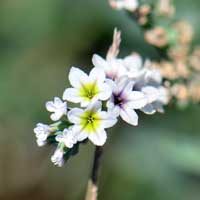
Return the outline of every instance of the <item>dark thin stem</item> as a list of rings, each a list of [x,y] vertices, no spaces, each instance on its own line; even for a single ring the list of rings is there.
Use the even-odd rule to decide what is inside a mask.
[[[88,180],[88,184],[86,196],[85,200],[97,200],[98,192],[98,177],[99,173],[100,165],[101,160],[103,151],[103,147],[97,146],[96,147],[94,155],[94,158],[93,165],[89,181]]]

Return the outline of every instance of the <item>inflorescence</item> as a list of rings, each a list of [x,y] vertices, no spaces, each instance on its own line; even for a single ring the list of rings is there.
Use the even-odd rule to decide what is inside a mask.
[[[99,146],[104,145],[107,139],[107,134],[106,129],[113,127],[117,123],[119,118],[131,125],[138,126],[138,115],[136,109],[148,114],[153,114],[156,112],[163,112],[163,106],[167,104],[169,100],[168,88],[164,86],[161,74],[158,70],[152,67],[152,64],[149,60],[143,61],[139,54],[134,53],[124,58],[118,58],[119,48],[121,39],[119,31],[115,30],[112,44],[105,59],[95,53],[92,58],[93,67],[88,75],[79,68],[71,67],[69,74],[69,81],[72,87],[65,89],[62,99],[55,97],[53,101],[46,102],[46,109],[51,113],[50,118],[54,123],[49,125],[38,123],[34,130],[37,140],[38,147],[49,143],[57,146],[53,156],[51,157],[51,161],[56,165],[61,167],[69,157],[75,155],[78,151],[79,145],[91,141],[94,145]],[[74,103],[74,108],[68,107],[68,102]]]

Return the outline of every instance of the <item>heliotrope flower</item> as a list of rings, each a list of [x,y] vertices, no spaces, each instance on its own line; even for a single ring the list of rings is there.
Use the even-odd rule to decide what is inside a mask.
[[[135,126],[138,124],[138,116],[134,109],[140,109],[146,105],[147,101],[144,94],[141,92],[137,91],[133,91],[133,87],[135,82],[129,79],[125,76],[114,82],[112,81],[107,81],[109,82],[111,87],[112,87],[112,95],[110,99],[107,103],[108,110],[117,116],[121,116],[122,119],[128,123]]]
[[[126,70],[126,74],[129,78],[134,79],[136,79],[141,76],[146,72],[146,70],[145,66],[147,62],[146,61],[143,66],[143,62],[142,59],[140,55],[136,53],[134,53],[128,56],[123,59],[123,66],[124,66]]]
[[[48,101],[46,104],[46,108],[49,112],[53,112],[53,114],[51,114],[50,118],[54,121],[56,121],[60,119],[63,115],[66,115],[67,111],[67,103],[62,101],[59,97],[55,97],[54,100],[55,101]]]
[[[77,143],[77,138],[76,140],[75,133],[71,130],[73,129],[64,129],[62,134],[57,135],[55,139],[57,142],[62,143],[68,148],[72,148],[74,145],[75,144]]]
[[[107,78],[114,80],[115,80],[122,76],[126,75],[127,71],[125,67],[124,68],[122,59],[113,58],[111,59],[106,60],[99,56],[100,55],[94,54],[92,60],[93,64],[96,68],[103,69],[106,75],[106,79]]]
[[[48,125],[40,123],[38,123],[34,129],[34,132],[36,136],[37,140],[38,147],[39,146],[44,146],[46,143],[47,138],[51,132],[51,127]]]
[[[142,91],[145,95],[148,103],[142,108],[141,109],[144,113],[149,114],[153,114],[157,111],[160,112],[164,112],[163,105],[165,105],[167,104],[169,100],[169,96],[167,88],[165,88],[162,84],[162,77],[159,71],[158,70],[149,68],[151,64],[152,63],[149,63],[149,67],[146,68],[146,70],[145,74],[138,79],[137,80],[135,85],[134,88],[136,90]]]
[[[64,91],[63,98],[65,100],[75,103],[81,103],[81,107],[85,107],[90,103],[92,103],[98,100],[106,100],[110,97],[111,93],[111,90],[109,86],[105,83],[105,79],[106,79],[104,71],[102,69],[94,68],[90,72],[89,76],[81,70],[77,68],[73,67],[72,67],[69,74],[69,80],[73,88],[68,88]]]
[[[163,112],[163,105],[168,104],[168,90],[163,85],[162,77],[159,71],[155,70],[149,60],[143,62],[142,57],[138,54],[134,53],[124,58],[117,58],[119,51],[119,47],[121,40],[121,33],[115,29],[113,41],[105,59],[96,54],[93,55],[92,61],[94,68],[90,71],[89,75],[78,68],[72,67],[69,73],[69,81],[72,87],[65,90],[63,94],[64,103],[59,97],[55,97],[53,101],[46,102],[46,109],[52,113],[50,117],[52,120],[57,122],[49,125],[38,123],[34,130],[37,140],[38,146],[42,146],[47,143],[58,145],[51,159],[54,164],[61,167],[69,157],[76,155],[80,144],[90,140],[94,145],[99,146],[104,145],[107,139],[107,133],[105,129],[113,127],[117,122],[119,116],[130,125],[138,126],[138,116],[135,110],[140,110],[147,114],[154,114],[156,111]],[[110,0],[117,9],[125,8],[130,11],[136,10],[138,5],[138,0]],[[67,101],[74,103],[80,103],[80,105],[70,108],[67,107]],[[67,116],[62,118],[63,114]]]
[[[107,137],[107,132],[103,129],[112,127],[117,121],[116,117],[105,111],[102,111],[102,106],[101,102],[98,101],[93,104],[90,104],[86,109],[74,108],[68,112],[68,117],[69,121],[73,123],[74,125],[72,129],[76,134],[77,139],[78,141],[82,141],[86,139],[87,138],[91,141],[96,145],[98,146],[102,146],[106,141]]]
[[[64,157],[63,159],[64,153],[63,147],[58,146],[53,155],[51,158],[51,161],[56,165],[59,167],[62,167],[64,163]]]

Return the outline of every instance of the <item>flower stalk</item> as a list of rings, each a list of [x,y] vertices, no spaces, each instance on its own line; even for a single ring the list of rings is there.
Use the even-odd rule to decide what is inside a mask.
[[[98,196],[98,178],[100,171],[101,160],[103,152],[103,147],[101,146],[96,146],[94,156],[93,164],[91,173],[87,188],[85,200],[97,200]]]

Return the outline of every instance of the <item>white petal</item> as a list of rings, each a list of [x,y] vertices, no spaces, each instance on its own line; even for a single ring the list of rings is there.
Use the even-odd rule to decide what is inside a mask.
[[[157,101],[158,102],[154,102],[153,105],[156,110],[161,113],[165,113],[164,112],[163,104],[162,103]]]
[[[85,98],[81,98],[81,103],[80,101],[81,107],[88,107],[89,105],[93,105],[95,103],[99,100],[101,99],[102,100],[100,95],[102,94],[100,93],[96,94],[95,97],[94,95],[92,99]]]
[[[90,104],[89,104],[87,108],[86,107],[86,111],[92,111],[94,113],[99,111],[100,109],[101,111],[102,106],[102,102],[98,101],[95,102]]]
[[[37,139],[37,142],[36,140],[38,147],[42,147],[42,146],[46,145],[47,142],[43,140]]]
[[[156,110],[152,105],[153,104],[149,104],[147,105],[140,110],[142,111],[146,114],[153,114],[157,111]]]
[[[107,132],[106,134],[105,130],[101,129],[103,130],[98,130],[97,132],[91,133],[88,135],[89,140],[91,140],[95,145],[100,146],[104,145],[106,141],[107,137]]]
[[[77,89],[73,88],[68,88],[64,91],[63,95],[63,99],[74,103],[78,103],[81,102],[81,97],[79,95],[79,91]]]
[[[93,82],[102,83],[104,82],[106,77],[103,69],[95,67],[95,68],[92,69],[89,75],[89,82]]]
[[[51,156],[51,161],[56,165],[60,167],[62,167],[64,163],[63,154],[64,154],[63,150],[57,148],[54,153],[52,157]]]
[[[53,102],[52,101],[48,101],[47,103],[46,101],[46,107],[47,111],[52,112],[54,112],[56,108],[55,107]]]
[[[132,125],[137,126],[138,124],[138,116],[136,112],[132,109],[128,107],[124,107],[126,108],[120,110],[120,116],[121,116],[123,120]]]
[[[54,97],[54,104],[59,106],[59,105],[63,103],[59,97]]]
[[[116,80],[116,90],[112,92],[117,93],[121,93],[124,89],[128,83],[129,81],[128,77],[126,76],[121,76],[120,78]]]
[[[120,114],[120,107],[117,105],[109,108],[108,106],[108,112],[112,114],[113,116],[118,117]]]
[[[108,101],[107,100],[106,107],[109,109],[113,109],[115,107],[114,102],[114,100],[112,96]]]
[[[101,84],[99,84],[99,88],[100,92],[99,91],[98,97],[99,99],[104,101],[105,100],[109,99],[110,98],[112,93],[111,89],[109,85],[105,83]]]
[[[117,123],[117,119],[115,115],[112,114],[114,113],[108,112],[103,111],[99,113],[101,121],[103,128],[108,128],[112,127]]]
[[[93,54],[92,62],[94,66],[100,68],[104,69],[107,68],[107,63],[103,58],[96,54],[94,56]]]
[[[78,68],[72,67],[69,73],[69,80],[72,86],[76,88],[79,88],[80,87],[82,83],[84,83],[88,81],[88,75]]]
[[[114,83],[114,81],[110,79],[106,79],[106,81],[105,81],[107,85],[111,88],[112,91],[117,91],[117,86],[115,81]]]
[[[56,141],[60,143],[63,142],[64,138],[63,134],[60,134],[56,136],[55,139]]]
[[[134,91],[133,92],[132,91],[128,97],[128,101],[129,99],[128,103],[126,103],[128,106],[134,109],[139,109],[143,107],[147,104],[147,101],[144,94],[142,92]]]
[[[156,69],[150,69],[148,70],[147,71],[145,77],[146,80],[150,82],[154,82],[160,84],[162,81],[162,77],[160,71]],[[149,62],[151,61],[147,61],[147,64],[148,66],[149,64],[148,62]],[[151,65],[151,62],[150,64]]]
[[[81,107],[86,107],[92,102],[90,100],[82,99],[81,102]]]
[[[129,95],[131,93],[133,89],[133,87],[135,83],[134,81],[128,80],[128,81],[126,85],[123,90],[123,94],[125,95]]]
[[[158,95],[158,99],[157,100],[161,102],[161,103],[165,105],[166,104],[169,102],[169,94],[168,90],[164,87],[160,86],[158,89],[159,94]]]
[[[76,108],[71,109],[68,113],[68,117],[69,121],[73,123],[78,124],[80,123],[80,118],[84,111],[82,109]]]
[[[115,65],[115,69],[117,73],[116,74],[116,78],[118,78],[122,76],[126,76],[127,74],[127,70],[122,63],[122,62],[123,61],[118,59],[118,61]]]
[[[76,140],[78,141],[82,141],[86,139],[88,137],[88,133],[84,131],[82,126],[80,125],[74,125],[72,129],[73,133],[74,132]]]
[[[159,94],[158,89],[154,88],[156,87],[149,86],[144,87],[142,88],[142,92],[144,93],[147,98],[148,103],[152,103],[153,102],[157,100],[155,99],[157,99]]]
[[[76,136],[78,141],[80,142],[88,138],[88,136],[87,132],[83,131],[81,132]]]
[[[63,115],[64,114],[60,112],[56,112],[52,114],[51,115],[50,117],[52,121],[56,121],[60,119]]]
[[[142,66],[143,62],[142,64],[142,59],[140,55],[136,53],[134,54],[133,54],[124,58],[123,63],[124,61],[125,66],[128,70],[137,72],[137,71],[141,70]]]

